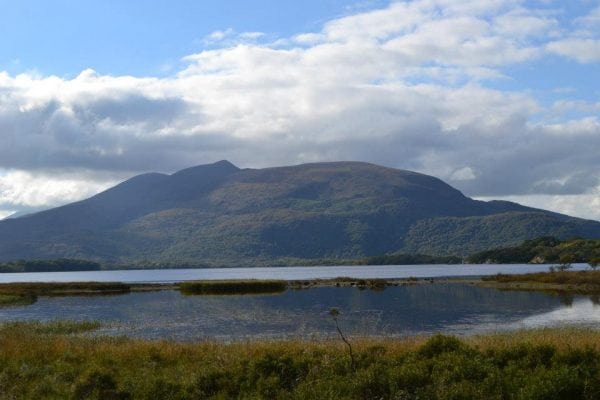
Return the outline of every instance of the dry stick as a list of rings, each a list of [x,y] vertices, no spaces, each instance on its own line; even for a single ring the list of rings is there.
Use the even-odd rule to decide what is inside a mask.
[[[356,371],[356,365],[351,344],[347,339],[341,330],[338,323],[338,319],[337,318],[340,313],[338,309],[334,308],[330,309],[330,314],[335,323],[336,329],[344,343],[348,346],[350,358],[351,360],[351,368],[355,373]]]

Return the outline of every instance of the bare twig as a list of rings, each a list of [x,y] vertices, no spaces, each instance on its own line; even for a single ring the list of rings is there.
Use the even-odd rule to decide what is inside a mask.
[[[336,308],[331,308],[329,313],[335,323],[336,329],[340,336],[343,342],[348,346],[349,354],[351,361],[351,368],[353,372],[356,372],[356,365],[352,347],[351,343],[348,340],[343,333],[339,326],[338,319],[339,314],[340,316],[340,311]]]

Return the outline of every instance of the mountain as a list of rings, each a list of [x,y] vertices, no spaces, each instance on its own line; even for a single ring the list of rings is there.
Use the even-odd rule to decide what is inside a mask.
[[[325,259],[339,260],[391,253],[416,253],[438,255],[465,255],[488,248],[512,245],[540,236],[600,238],[600,223],[571,217],[502,201],[483,202],[471,199],[437,178],[413,172],[356,162],[319,163],[264,169],[240,169],[225,160],[216,163],[189,168],[170,175],[155,173],[139,175],[86,200],[14,219],[0,221],[0,260],[69,258],[94,260],[109,264],[228,265],[258,265],[312,262]]]

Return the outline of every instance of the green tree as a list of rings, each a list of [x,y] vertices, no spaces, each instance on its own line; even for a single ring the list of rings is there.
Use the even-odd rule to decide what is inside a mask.
[[[559,270],[564,271],[572,268],[572,264],[575,260],[575,257],[571,254],[565,254],[560,257],[560,264],[558,267]]]

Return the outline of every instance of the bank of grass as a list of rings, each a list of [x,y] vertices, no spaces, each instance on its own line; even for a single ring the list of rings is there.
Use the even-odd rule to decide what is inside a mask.
[[[46,296],[84,295],[126,293],[131,290],[131,285],[117,282],[68,282],[64,283],[58,282],[27,282],[23,283],[6,283],[0,284],[0,295],[23,295]]]
[[[22,321],[6,322],[1,325],[1,336],[12,335],[69,335],[95,331],[103,325],[97,321],[80,321],[56,320],[47,322],[35,321]]]
[[[484,286],[491,286],[503,289],[536,290],[541,290],[558,291],[585,294],[600,294],[600,271],[594,271],[586,270],[584,271],[562,271],[522,274],[500,274],[482,278]]]
[[[224,295],[247,294],[268,294],[284,292],[287,288],[287,282],[282,280],[207,280],[205,281],[192,281],[179,283],[179,287],[182,293],[188,295]]]
[[[0,308],[2,307],[19,306],[30,305],[36,302],[37,298],[33,295],[21,294],[0,294]]]
[[[78,329],[78,322],[64,325],[22,324],[0,326],[0,398],[31,399],[364,399],[598,399],[600,394],[600,332],[576,329],[540,330],[459,339],[440,335],[429,338],[415,338],[403,340],[353,340],[357,371],[351,368],[346,346],[340,341],[296,341],[227,343],[213,342],[185,343],[144,341],[121,338],[95,338],[70,334],[89,330],[85,325]]]
[[[50,282],[52,283],[6,283],[0,284],[0,307],[7,307],[29,305],[36,302],[38,296],[59,296],[82,295],[110,295],[127,293],[131,290],[131,286],[122,283],[86,282],[60,283]]]

